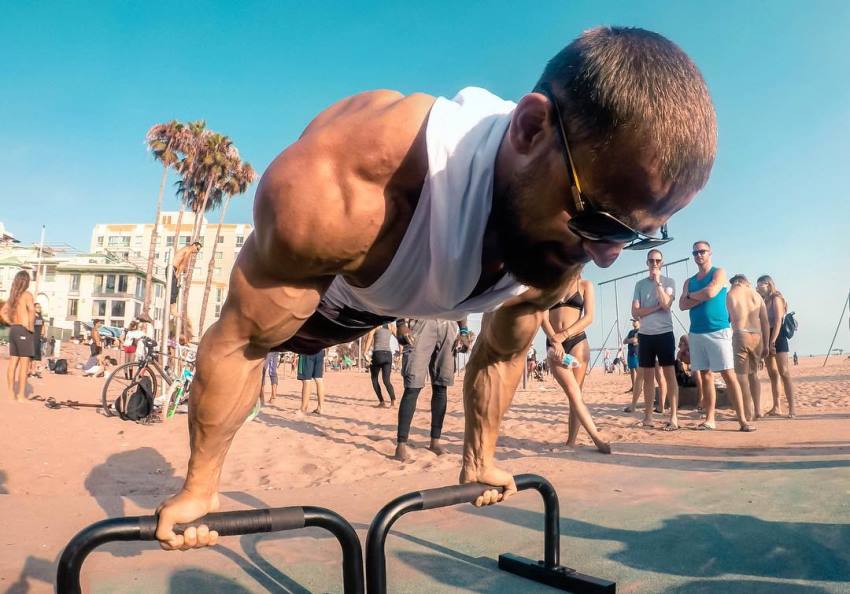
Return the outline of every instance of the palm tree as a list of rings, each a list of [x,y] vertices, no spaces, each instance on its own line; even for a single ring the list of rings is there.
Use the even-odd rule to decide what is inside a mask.
[[[182,158],[176,163],[175,167],[181,176],[181,180],[187,180],[192,179],[196,164],[196,159],[206,136],[211,133],[206,128],[206,121],[198,120],[190,123],[184,127],[176,142],[176,150],[182,154]],[[183,216],[187,202],[185,196],[179,202],[180,207],[172,245],[175,250],[179,248],[179,237]],[[180,198],[180,189],[178,189],[178,198]]]
[[[223,222],[231,198],[244,193],[256,177],[256,172],[248,162],[241,163],[238,159],[229,164],[226,174],[220,181],[219,185],[225,196],[225,200],[220,210],[220,218],[213,243],[209,261],[198,326],[200,336],[204,334],[204,324],[214,270],[216,252]]]
[[[197,242],[202,228],[204,213],[217,207],[221,202],[223,193],[218,184],[225,174],[229,162],[238,162],[239,154],[228,137],[211,131],[205,138],[194,161],[195,164],[192,175],[187,179],[195,189],[194,195],[200,199],[192,205],[192,209],[195,213],[195,220],[190,243]],[[186,271],[184,285],[185,289],[180,313],[184,315],[188,302],[194,269],[195,255],[190,258]],[[197,192],[203,187],[202,194]]]
[[[149,311],[152,293],[152,281],[159,227],[159,221],[166,182],[169,168],[177,163],[178,159],[176,147],[178,140],[183,133],[184,125],[176,120],[172,120],[164,124],[157,124],[150,128],[146,134],[145,141],[155,160],[162,162],[163,168],[156,209],[156,215],[148,252],[145,282],[145,292],[142,312],[145,316],[149,316]]]

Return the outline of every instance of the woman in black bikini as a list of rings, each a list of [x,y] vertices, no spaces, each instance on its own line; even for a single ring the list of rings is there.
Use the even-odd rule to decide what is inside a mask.
[[[568,435],[567,446],[574,447],[580,424],[584,426],[599,451],[605,453],[611,453],[610,445],[602,439],[582,398],[581,391],[589,362],[590,350],[586,335],[584,331],[593,321],[594,309],[594,289],[591,282],[578,277],[573,291],[550,309],[544,316],[542,325],[547,338],[547,350],[553,375],[564,390],[570,404]],[[576,358],[579,365],[573,368],[566,367],[562,361],[565,354],[569,354]]]

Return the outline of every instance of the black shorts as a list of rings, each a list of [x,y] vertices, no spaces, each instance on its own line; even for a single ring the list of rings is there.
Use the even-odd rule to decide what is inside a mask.
[[[671,331],[666,333],[655,335],[638,334],[638,359],[640,368],[654,368],[657,360],[659,365],[663,367],[669,366],[673,366],[675,362],[675,340],[673,332]]]
[[[781,330],[779,335],[775,342],[775,349],[777,353],[788,353],[790,349],[788,338],[784,336],[783,332]]]
[[[576,346],[587,339],[585,332],[581,332],[575,336],[569,338],[562,342],[562,346],[566,354],[569,354],[575,346]],[[551,341],[547,337],[546,342],[547,351],[552,344]]]
[[[380,368],[384,365],[392,365],[393,360],[393,356],[391,351],[378,350],[373,352],[371,363],[370,367],[376,368]]]
[[[366,334],[374,328],[386,323],[395,321],[395,317],[388,317],[354,309],[347,306],[338,307],[322,299],[314,312],[290,339],[272,349],[274,351],[288,351],[300,354],[314,354],[328,347],[353,341]]]
[[[19,357],[34,358],[35,338],[33,331],[32,333],[24,326],[15,324],[10,326],[8,340],[9,338],[9,355],[12,357]]]
[[[176,269],[172,269],[172,279],[170,299],[170,304],[176,304],[178,299],[179,291],[178,279],[176,273]]]

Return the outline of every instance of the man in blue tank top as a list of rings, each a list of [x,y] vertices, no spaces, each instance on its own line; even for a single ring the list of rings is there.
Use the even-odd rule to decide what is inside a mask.
[[[692,370],[698,371],[706,405],[706,420],[699,425],[700,429],[710,430],[716,428],[715,413],[716,394],[712,372],[720,372],[725,382],[742,431],[754,431],[755,427],[747,423],[744,413],[741,389],[733,370],[734,364],[731,327],[726,302],[726,274],[723,268],[712,266],[710,244],[706,241],[698,241],[693,246],[692,254],[698,269],[698,273],[685,281],[680,301],[680,309],[690,311],[690,329],[689,338]]]

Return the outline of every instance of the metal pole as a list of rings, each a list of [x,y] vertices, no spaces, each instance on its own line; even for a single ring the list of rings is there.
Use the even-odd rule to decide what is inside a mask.
[[[37,300],[39,290],[39,286],[42,274],[41,267],[42,256],[44,243],[45,231],[45,225],[42,225],[41,229],[39,249],[38,251],[36,271],[36,278],[34,290],[34,295]]]
[[[592,364],[588,367],[587,375],[589,375],[593,369],[599,357],[602,353],[612,332],[617,322],[615,321],[605,338],[602,348],[598,349],[597,355]]]
[[[848,292],[848,297],[845,301],[841,311],[841,315],[835,331],[834,335],[827,352],[823,365],[824,368],[827,362],[830,355],[842,323],[845,311],[850,307],[850,292]]]
[[[618,289],[617,282],[614,280],[615,303],[616,313],[616,324],[618,340],[618,345],[622,345],[622,339],[620,327],[619,312]]]
[[[162,342],[161,347],[162,353],[162,364],[164,368],[168,366],[169,361],[168,352],[168,343],[170,331],[170,298],[172,287],[172,274],[170,274],[172,250],[166,249],[165,258],[165,267],[166,283],[163,312],[162,316],[163,326]],[[151,282],[155,282],[152,277]],[[154,290],[153,294],[156,294]]]

